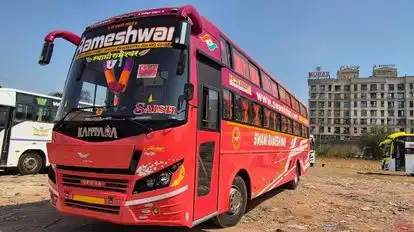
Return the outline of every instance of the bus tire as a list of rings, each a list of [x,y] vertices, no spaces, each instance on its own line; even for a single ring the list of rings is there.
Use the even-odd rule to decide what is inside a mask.
[[[245,182],[242,177],[236,176],[232,184],[229,195],[229,210],[213,218],[213,221],[217,226],[225,228],[226,227],[230,227],[236,225],[240,221],[246,210],[247,202],[247,188]]]
[[[20,174],[24,175],[28,175],[37,174],[42,168],[43,164],[43,160],[41,156],[41,155],[36,152],[32,151],[29,151],[20,156],[18,164],[18,167]]]
[[[287,183],[286,182],[285,187],[286,189],[295,190],[299,184],[300,180],[300,167],[297,163],[295,170],[296,170],[295,173],[295,178]]]

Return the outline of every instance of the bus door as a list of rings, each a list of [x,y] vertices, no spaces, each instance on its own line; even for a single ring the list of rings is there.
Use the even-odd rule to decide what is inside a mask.
[[[414,142],[410,141],[406,141],[405,144],[405,168],[405,172],[409,174],[414,174]],[[412,140],[412,137],[408,137],[406,138]]]
[[[197,72],[198,84],[197,88],[198,96],[198,126],[196,144],[196,161],[195,190],[193,220],[194,225],[199,221],[203,221],[209,217],[213,216],[216,212],[218,207],[217,201],[218,195],[218,178],[220,135],[220,122],[221,82],[221,66],[202,54],[197,54]]]
[[[13,111],[13,107],[0,105],[0,158],[0,166],[4,166],[7,165],[7,161],[9,148],[10,144],[10,138],[12,126]]]

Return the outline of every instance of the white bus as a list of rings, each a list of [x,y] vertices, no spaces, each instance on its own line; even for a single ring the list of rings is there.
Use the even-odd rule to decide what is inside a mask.
[[[315,143],[315,139],[313,135],[310,135],[310,165],[312,168],[315,164],[316,162],[316,156]]]
[[[52,129],[55,116],[61,101],[61,98],[19,90],[6,88],[0,88],[0,169],[14,168],[18,167],[20,174],[35,174],[49,165],[46,147],[46,143],[51,140]],[[89,106],[93,104],[84,103],[79,106]]]

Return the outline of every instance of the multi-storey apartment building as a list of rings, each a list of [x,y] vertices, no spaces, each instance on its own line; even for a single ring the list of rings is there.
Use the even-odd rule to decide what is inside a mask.
[[[381,65],[374,66],[371,77],[359,77],[359,66],[353,66],[341,67],[337,72],[337,78],[331,78],[328,72],[321,72],[320,68],[315,72],[309,73],[308,83],[309,89],[309,108],[311,128],[311,132],[322,140],[349,140],[356,139],[363,131],[370,130],[373,125],[384,125],[395,131],[404,131],[414,133],[414,76],[398,76],[398,70],[392,65]]]

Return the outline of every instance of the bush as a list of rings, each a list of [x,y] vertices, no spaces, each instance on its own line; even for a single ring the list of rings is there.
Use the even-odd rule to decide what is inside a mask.
[[[369,133],[367,132],[363,133],[359,140],[359,146],[363,153],[364,158],[371,159],[375,159],[377,160],[382,158],[382,152],[378,145],[382,141],[389,135],[391,134],[387,127],[381,126],[376,126],[371,128],[371,132]]]

